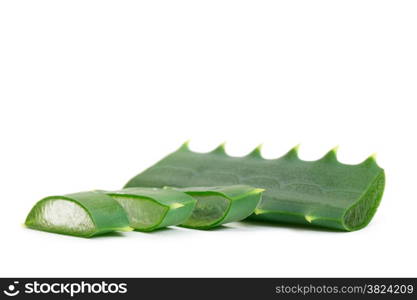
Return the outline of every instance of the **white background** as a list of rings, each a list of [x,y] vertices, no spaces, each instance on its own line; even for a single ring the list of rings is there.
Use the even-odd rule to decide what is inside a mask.
[[[416,248],[416,179],[417,21],[417,3],[413,1],[215,1],[0,1],[0,177],[1,189],[0,212],[0,276],[417,276]],[[32,205],[42,197],[91,189],[119,189],[129,179],[178,147],[186,139],[191,139],[191,149],[207,152],[225,140],[230,155],[244,155],[260,143],[264,143],[263,155],[269,158],[278,157],[300,142],[300,157],[306,160],[317,159],[333,146],[340,145],[339,158],[344,163],[358,163],[374,152],[378,152],[378,162],[387,172],[387,185],[380,208],[369,226],[357,232],[345,233],[235,222],[215,231],[197,231],[175,228],[152,233],[129,232],[114,236],[86,239],[51,234],[25,229],[22,224]]]

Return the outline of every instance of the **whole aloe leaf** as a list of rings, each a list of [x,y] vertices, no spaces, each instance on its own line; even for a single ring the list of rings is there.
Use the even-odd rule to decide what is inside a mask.
[[[324,157],[316,161],[304,161],[299,159],[297,146],[280,158],[271,160],[262,158],[259,147],[245,157],[231,157],[226,154],[223,145],[208,153],[198,153],[190,151],[186,143],[179,149],[127,182],[126,187],[154,187],[173,186],[177,187],[229,185],[246,184],[265,189],[261,203],[250,218],[258,220],[313,225],[348,231],[352,231],[365,227],[371,220],[382,198],[385,182],[384,170],[378,166],[373,155],[358,165],[348,165],[338,162],[335,149],[330,150]]]
[[[44,198],[35,204],[26,218],[25,225],[30,228],[50,232],[77,236],[84,237],[88,237],[114,231],[126,231],[133,230],[129,227],[129,223],[125,212],[118,202],[105,194],[97,191],[83,192],[59,196],[52,196]]]
[[[187,220],[186,219],[180,226],[196,229],[210,229],[226,223],[238,221],[246,218],[253,213],[260,201],[263,189],[255,188],[245,185],[230,185],[232,186],[208,187],[195,187],[177,188],[176,190],[180,191],[189,195],[196,199],[197,201],[192,213]]]

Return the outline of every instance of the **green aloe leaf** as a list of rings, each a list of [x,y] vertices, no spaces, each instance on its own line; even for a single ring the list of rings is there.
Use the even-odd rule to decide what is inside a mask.
[[[25,222],[26,226],[33,229],[56,233],[85,237],[89,237],[109,232],[118,231],[127,231],[131,230],[127,217],[125,212],[118,202],[105,194],[97,191],[91,191],[58,196],[53,196],[47,197],[37,202],[28,215]]]
[[[245,184],[265,189],[263,200],[250,218],[258,220],[302,224],[325,227],[349,231],[356,230],[364,227],[369,223],[376,211],[382,197],[385,183],[384,170],[377,165],[374,157],[370,157],[360,164],[354,165],[348,165],[338,162],[335,149],[331,150],[323,157],[316,161],[304,161],[299,159],[297,148],[294,148],[281,158],[275,159],[263,159],[259,147],[244,157],[231,157],[226,154],[223,145],[208,153],[198,153],[190,151],[186,143],[180,149],[166,157],[128,182],[125,187],[143,186],[148,187],[154,187],[173,186],[177,187],[196,186],[211,186]]]
[[[130,226],[139,231],[152,231],[159,228],[180,224],[189,218],[196,203],[194,198],[184,193],[178,191],[172,190],[152,188],[130,188],[122,190],[105,192],[119,203],[125,210],[129,219]]]
[[[191,215],[181,226],[190,228],[201,229],[210,229],[226,223],[238,221],[246,218],[253,213],[260,201],[263,190],[244,185],[233,185],[235,186],[213,187],[195,187],[179,188],[175,189],[185,193],[196,199],[197,203]]]

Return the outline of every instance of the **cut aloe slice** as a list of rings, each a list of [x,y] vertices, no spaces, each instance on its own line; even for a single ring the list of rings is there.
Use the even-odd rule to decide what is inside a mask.
[[[226,223],[237,221],[244,219],[253,213],[260,201],[263,190],[244,185],[233,185],[235,186],[212,187],[199,187],[175,189],[185,193],[196,199],[197,203],[191,215],[181,226],[190,228],[201,229],[208,229],[216,227]]]
[[[126,214],[118,202],[105,194],[94,191],[64,195],[62,196],[53,196],[47,197],[37,202],[28,215],[25,222],[26,226],[33,229],[56,233],[78,236],[83,237],[88,237],[114,231],[127,231],[131,230]]]
[[[377,165],[374,157],[370,157],[360,164],[354,165],[348,165],[338,162],[335,148],[317,161],[302,161],[298,156],[296,147],[280,158],[274,159],[263,159],[258,147],[245,157],[231,157],[226,154],[223,145],[208,153],[198,153],[190,151],[186,143],[179,150],[169,155],[128,182],[125,187],[144,186],[160,187],[167,186],[183,187],[190,186],[209,186],[246,184],[266,189],[262,201],[251,218],[264,221],[281,222],[303,224],[310,226],[320,226],[349,231],[357,230],[366,226],[372,219],[382,198],[385,182],[385,171]]]
[[[179,191],[150,188],[131,188],[122,190],[105,192],[119,203],[125,210],[129,219],[130,226],[139,231],[152,231],[159,228],[180,224],[186,220],[191,214],[196,203],[195,199],[188,195]]]

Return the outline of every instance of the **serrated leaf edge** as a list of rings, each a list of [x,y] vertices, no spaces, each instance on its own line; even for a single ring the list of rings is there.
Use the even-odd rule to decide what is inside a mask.
[[[289,160],[296,160],[301,162],[310,163],[320,162],[327,161],[332,161],[341,165],[346,166],[364,166],[368,165],[371,166],[373,165],[379,167],[376,160],[376,153],[374,153],[369,156],[361,162],[357,164],[348,164],[340,162],[337,158],[337,153],[340,146],[336,146],[330,150],[321,158],[317,160],[309,161],[300,159],[298,154],[299,150],[300,144],[298,144],[292,148],[285,154],[277,158],[269,159],[264,158],[261,152],[263,144],[258,145],[257,147],[246,155],[242,156],[232,156],[227,153],[225,147],[225,142],[221,144],[214,149],[208,152],[200,152],[192,151],[189,146],[190,139],[182,144],[178,151],[185,151],[198,154],[217,154],[224,155],[231,158],[253,158],[262,159],[266,161],[276,161],[284,159]]]

